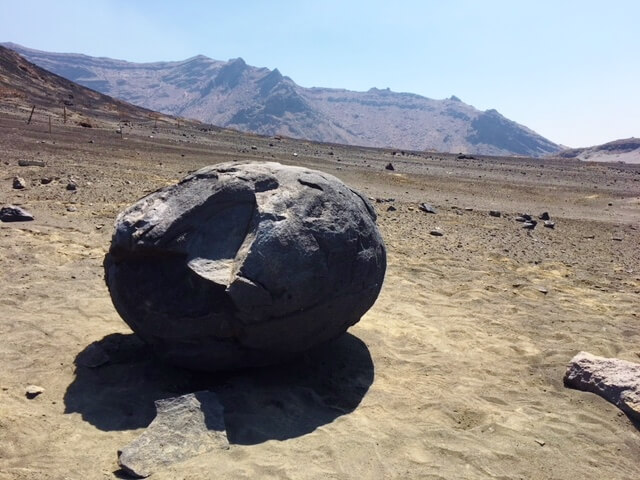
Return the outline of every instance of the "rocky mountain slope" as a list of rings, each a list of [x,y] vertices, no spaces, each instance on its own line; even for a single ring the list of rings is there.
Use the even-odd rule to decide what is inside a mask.
[[[34,119],[41,119],[42,115],[50,116],[56,121],[62,120],[89,126],[103,122],[111,123],[123,120],[151,121],[157,119],[161,121],[170,120],[165,115],[161,115],[144,108],[124,102],[77,84],[42,68],[28,61],[13,50],[0,46],[0,99],[4,108],[21,110],[28,114],[34,106]]]
[[[303,88],[275,69],[259,68],[248,65],[240,58],[223,62],[200,56],[177,62],[138,63],[74,54],[51,53],[34,50],[13,44],[5,44],[40,66],[80,84],[137,105],[169,114],[192,118],[218,125],[266,135],[278,134],[318,141],[370,146],[483,154],[540,156],[558,151],[560,147],[525,127],[506,118],[494,110],[480,111],[456,98],[436,100],[409,93],[399,93],[373,88],[365,92],[323,88]]]
[[[589,147],[563,150],[553,156],[561,158],[568,158],[588,161],[611,162],[621,161],[627,163],[635,163],[640,164],[640,138],[635,138],[630,138],[617,140],[600,145]]]

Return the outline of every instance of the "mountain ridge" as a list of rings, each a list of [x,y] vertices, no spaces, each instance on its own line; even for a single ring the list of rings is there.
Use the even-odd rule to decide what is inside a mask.
[[[166,116],[142,107],[133,105],[75,83],[30,62],[13,50],[0,45],[0,97],[3,101],[3,106],[28,112],[37,112],[35,117],[40,117],[44,111],[50,118],[67,120],[85,126],[92,126],[97,123],[118,123],[124,119],[143,121],[171,121]]]
[[[607,162],[620,162],[640,164],[640,138],[631,137],[631,138],[620,139],[594,146],[563,150],[551,156],[556,157],[570,159],[578,159],[584,161]]]
[[[240,57],[225,62],[198,55],[185,60],[138,63],[80,54],[52,53],[27,48],[14,44],[4,44],[15,50],[33,63],[82,85],[142,107],[172,115],[192,118],[208,123],[264,135],[285,135],[314,141],[421,151],[440,151],[475,154],[541,156],[559,151],[561,147],[493,110],[480,111],[453,96],[447,99],[436,100],[408,92],[395,92],[374,87],[364,92],[322,87],[302,87],[276,69],[250,66]]]

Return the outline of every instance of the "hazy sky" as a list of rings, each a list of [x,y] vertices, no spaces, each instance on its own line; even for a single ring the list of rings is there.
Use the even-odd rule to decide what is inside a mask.
[[[241,57],[251,65],[278,69],[304,87],[317,86],[365,90],[375,87],[420,94],[432,98],[444,98],[454,95],[482,110],[494,108],[505,116],[532,129],[551,140],[569,146],[586,146],[640,134],[640,1],[539,0],[526,2],[481,0],[401,1],[277,1],[238,0],[212,1],[140,1],[0,0],[0,41],[10,41],[41,50],[78,53],[137,61],[178,60],[201,54],[220,60]]]

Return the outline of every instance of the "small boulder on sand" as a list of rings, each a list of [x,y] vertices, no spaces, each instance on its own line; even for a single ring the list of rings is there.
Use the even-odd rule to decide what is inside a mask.
[[[640,420],[640,364],[614,358],[599,357],[586,352],[579,352],[570,362],[564,377],[564,384],[568,387],[597,394],[615,405],[628,415],[636,420]]]
[[[8,205],[8,206],[0,208],[0,221],[5,222],[13,222],[30,221],[34,220],[33,215],[21,207],[12,205]]]

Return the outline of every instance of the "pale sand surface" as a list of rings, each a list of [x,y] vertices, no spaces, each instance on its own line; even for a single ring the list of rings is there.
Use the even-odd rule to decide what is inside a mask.
[[[154,415],[153,400],[207,388],[218,392],[226,409],[231,450],[212,452],[157,472],[153,479],[247,478],[276,479],[637,479],[640,474],[640,430],[616,408],[595,395],[567,389],[561,384],[566,364],[578,350],[640,362],[640,167],[497,159],[459,161],[453,156],[393,157],[391,152],[333,146],[334,156],[327,156],[330,146],[223,134],[175,131],[136,130],[123,140],[108,130],[58,127],[50,138],[43,123],[29,126],[5,114],[0,117],[0,204],[21,203],[36,216],[35,222],[0,225],[0,479],[84,479],[119,478],[116,451],[138,436]],[[203,165],[235,159],[265,159],[305,165],[332,173],[372,197],[394,198],[395,213],[385,211],[389,203],[376,203],[389,261],[385,284],[377,303],[348,335],[288,366],[212,377],[183,372],[158,364],[137,342],[115,312],[103,281],[102,263],[117,212],[141,196]],[[112,354],[112,362],[96,369],[73,365],[76,357],[93,341],[101,341]],[[557,229],[538,228],[528,235],[513,218],[522,210],[536,215],[549,210]],[[31,401],[23,394],[28,384],[42,385],[46,391]],[[45,159],[47,167],[17,167],[18,159]],[[23,176],[30,186],[22,192],[10,188],[13,175]],[[435,205],[439,214],[427,215],[416,208],[423,200]],[[79,183],[77,194],[64,190],[69,176]],[[489,218],[488,209],[500,210],[509,217]],[[38,184],[46,176],[61,177],[48,185]],[[444,232],[443,238],[428,235],[437,226]],[[390,160],[396,168],[392,173],[383,169]]]

